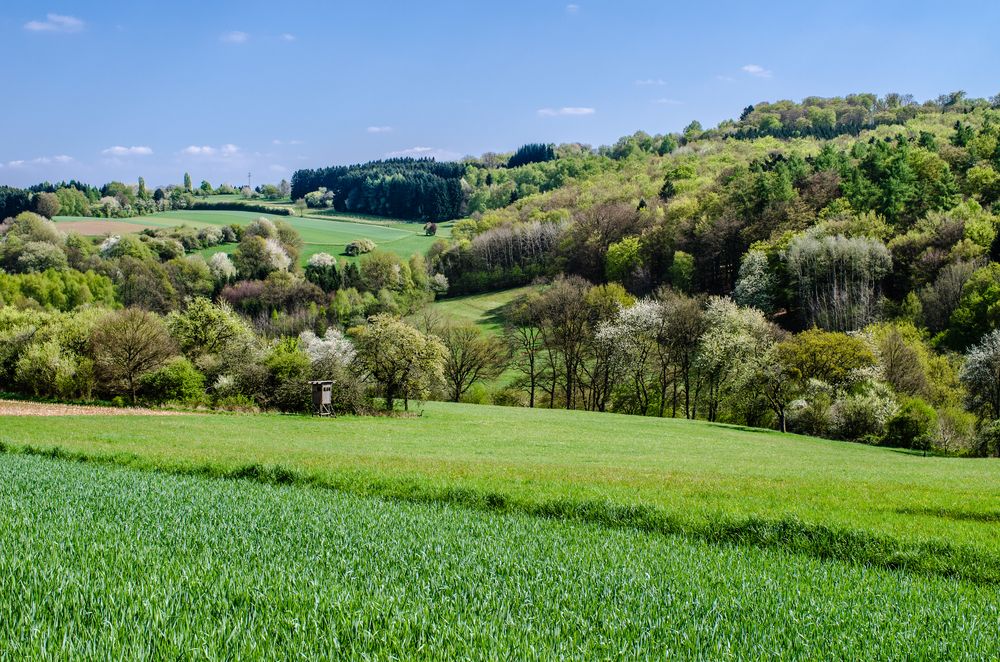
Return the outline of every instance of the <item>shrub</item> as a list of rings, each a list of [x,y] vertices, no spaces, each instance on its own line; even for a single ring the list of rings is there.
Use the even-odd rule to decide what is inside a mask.
[[[499,406],[518,407],[523,407],[527,406],[527,400],[524,392],[518,389],[512,388],[502,388],[494,393],[492,399],[494,404]]]
[[[158,369],[143,375],[139,381],[139,387],[142,398],[149,402],[160,404],[167,402],[190,402],[200,399],[204,394],[205,378],[187,358],[177,356],[171,359]]]
[[[920,398],[911,398],[904,401],[896,412],[888,421],[884,441],[885,445],[901,448],[909,448],[926,452],[932,445],[932,438],[936,428],[937,420],[937,415],[933,408]]]
[[[979,430],[976,441],[977,450],[980,455],[985,456],[993,456],[1000,457],[1000,418],[984,424]]]
[[[349,242],[345,247],[345,254],[349,256],[355,256],[373,251],[376,248],[376,244],[372,240],[363,238]]]
[[[56,340],[50,340],[43,343],[35,343],[29,346],[17,361],[15,371],[16,380],[23,390],[37,396],[70,397],[73,393],[75,384],[76,366],[72,356],[67,354]]]
[[[889,420],[896,413],[896,404],[885,385],[873,385],[861,392],[847,395],[835,401],[831,409],[831,430],[836,437],[849,440],[865,441],[870,443],[880,438]]]

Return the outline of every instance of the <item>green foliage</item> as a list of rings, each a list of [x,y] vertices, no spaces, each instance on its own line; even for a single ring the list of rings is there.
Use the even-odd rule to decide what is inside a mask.
[[[605,259],[605,274],[609,280],[621,282],[628,282],[635,270],[641,266],[640,249],[640,239],[635,236],[629,236],[609,245]]]
[[[693,256],[683,251],[675,251],[669,273],[669,281],[672,287],[681,292],[692,292],[695,265]]]
[[[315,170],[298,170],[293,174],[290,194],[292,199],[306,198],[306,195],[323,187],[334,195],[334,206],[336,210],[412,220],[446,220],[460,217],[465,197],[461,182],[465,167],[458,163],[437,162],[425,159],[416,160],[403,158],[372,162],[361,165],[333,167]]]
[[[13,275],[0,273],[0,302],[15,306],[40,306],[45,308],[69,311],[89,303],[113,306],[117,301],[113,283],[107,276],[97,274],[92,271],[82,273],[73,269],[57,270],[50,269],[40,273],[34,273]]]
[[[532,163],[540,163],[552,160],[556,158],[554,144],[528,144],[518,148],[510,158],[507,164],[507,168],[515,168]]]
[[[382,314],[371,317],[366,325],[353,328],[349,333],[354,338],[357,349],[357,365],[361,374],[370,380],[377,393],[383,397],[386,410],[393,411],[396,398],[424,398],[433,387],[443,381],[443,362],[446,355],[446,349],[436,337],[426,335],[402,321],[389,315]]]
[[[170,402],[187,403],[196,401],[204,397],[205,378],[190,361],[183,357],[174,357],[168,361],[160,368],[143,374],[139,380],[139,390],[143,400],[156,404]]]
[[[926,402],[918,398],[911,398],[902,402],[899,408],[886,425],[885,444],[891,446],[916,450],[927,451],[932,447],[933,436],[937,422],[937,415],[934,409]]]
[[[795,378],[803,380],[820,380],[836,387],[846,385],[853,379],[856,372],[874,366],[876,362],[875,356],[862,339],[842,333],[830,332],[817,329],[809,329],[782,342],[781,347],[782,361],[788,366]]]
[[[991,263],[974,272],[961,288],[961,296],[951,316],[945,339],[946,344],[955,349],[961,350],[977,342],[986,334],[1000,325],[1000,264]]]

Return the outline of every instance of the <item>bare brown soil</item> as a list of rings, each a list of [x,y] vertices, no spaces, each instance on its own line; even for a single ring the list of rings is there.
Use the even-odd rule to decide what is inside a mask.
[[[138,223],[104,220],[95,220],[91,221],[72,221],[60,223],[58,226],[61,231],[69,233],[74,232],[86,236],[101,236],[109,234],[120,234],[137,233],[150,226],[146,226]]]
[[[99,406],[89,406],[31,402],[23,401],[0,400],[0,416],[60,416],[83,415],[145,415],[158,416],[183,415],[182,411],[178,412],[137,408],[122,408]]]

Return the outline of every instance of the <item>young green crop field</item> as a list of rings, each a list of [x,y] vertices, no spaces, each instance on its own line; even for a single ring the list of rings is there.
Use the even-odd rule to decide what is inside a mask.
[[[452,505],[405,503],[312,488],[161,474],[4,453],[0,458],[0,594],[0,656],[12,659],[551,659],[695,658],[702,659],[990,659],[1000,654],[996,633],[1000,601],[996,587],[815,559],[782,551],[713,544],[676,536],[512,514],[480,512]]]
[[[985,584],[1000,585],[1000,464],[990,460],[925,457],[896,450],[697,422],[593,413],[428,403],[419,418],[314,418],[310,417],[206,415],[149,418],[86,416],[42,418],[0,417],[0,442],[9,449],[30,449],[136,467],[210,476],[239,476],[328,487],[351,493],[426,503],[453,503],[485,511],[568,518],[617,528],[635,528],[661,534],[683,534],[697,540],[779,550]]]
[[[92,236],[121,232],[126,227],[134,228],[135,233],[150,227],[170,228],[185,225],[195,228],[233,224],[246,225],[258,218],[263,217],[287,222],[299,232],[305,245],[302,252],[303,263],[312,255],[319,252],[341,255],[346,244],[356,239],[367,238],[375,242],[379,249],[395,253],[405,259],[416,253],[424,254],[435,239],[424,235],[423,224],[382,220],[378,221],[365,217],[355,218],[341,214],[321,217],[311,216],[303,217],[273,215],[247,211],[181,210],[125,219],[101,219],[78,217],[58,217],[54,220],[65,229]],[[229,244],[198,251],[207,257],[216,252],[232,252],[236,246]],[[437,233],[444,238],[450,235],[451,223],[441,223]]]

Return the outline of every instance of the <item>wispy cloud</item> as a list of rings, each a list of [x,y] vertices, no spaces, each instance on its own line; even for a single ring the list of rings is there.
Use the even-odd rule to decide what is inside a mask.
[[[248,41],[250,37],[248,33],[240,31],[230,31],[220,36],[220,40],[225,43],[236,44],[242,44]]]
[[[85,25],[81,19],[71,16],[52,13],[47,13],[45,21],[34,20],[30,21],[23,26],[25,30],[36,32],[65,33],[74,33],[82,31]]]
[[[432,158],[443,161],[455,160],[461,157],[459,153],[444,149],[422,146],[415,147],[386,153],[386,157],[393,158],[407,157],[418,158]]]
[[[640,86],[663,86],[667,84],[666,81],[661,78],[639,79],[635,81],[635,85]]]
[[[757,64],[748,64],[741,67],[742,71],[752,76],[762,78],[772,78],[773,72]]]
[[[288,33],[283,33],[280,35],[280,39],[287,42],[292,42],[297,40],[297,38],[294,34]]]
[[[389,126],[367,126],[367,132],[372,134],[376,134],[389,133],[393,131],[393,127]]]
[[[577,14],[580,10],[580,6],[577,4],[566,4],[565,11],[569,14]]]
[[[678,100],[670,98],[659,98],[653,100],[653,104],[664,105],[671,105],[669,106],[681,105],[682,102]]]
[[[302,140],[295,139],[287,140],[277,139],[272,140],[272,144],[277,146],[288,145],[299,145],[304,144]]]
[[[191,145],[181,150],[182,154],[189,156],[215,157],[224,158],[230,158],[242,155],[238,146],[231,144],[226,144],[219,147]]]
[[[109,156],[144,156],[153,154],[153,150],[147,146],[126,146],[116,145],[103,150],[102,149],[102,154]]]
[[[721,75],[721,74],[715,76],[716,80],[717,80],[725,82],[732,82],[736,79],[732,77],[727,75]]]
[[[588,107],[563,107],[559,108],[542,108],[537,111],[538,115],[544,117],[571,116],[585,116],[595,114],[596,109]]]
[[[61,154],[53,156],[43,156],[28,160],[23,159],[8,161],[5,165],[10,168],[19,168],[37,165],[49,165],[53,163],[63,164],[75,161],[71,156]]]

